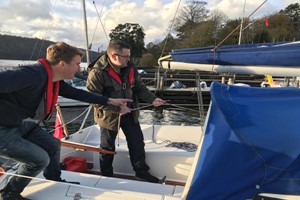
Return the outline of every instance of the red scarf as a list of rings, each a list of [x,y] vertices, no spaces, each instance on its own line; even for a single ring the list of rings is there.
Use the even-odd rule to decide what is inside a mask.
[[[52,70],[50,64],[45,60],[47,59],[39,59],[39,62],[42,63],[46,70],[48,75],[47,87],[45,93],[46,98],[45,101],[46,101],[45,104],[46,105],[45,110],[45,116],[47,116],[53,112],[56,104],[57,103],[59,87],[59,81],[57,81],[53,83],[52,80],[53,75]]]

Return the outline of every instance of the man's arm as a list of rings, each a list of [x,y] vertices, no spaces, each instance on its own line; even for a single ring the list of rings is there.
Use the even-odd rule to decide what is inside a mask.
[[[100,94],[90,92],[80,89],[75,88],[72,86],[68,84],[63,81],[60,81],[60,85],[59,94],[60,95],[67,98],[78,100],[84,102],[95,104],[105,105],[109,104],[115,106],[120,106],[128,104],[126,103],[128,102],[132,102],[132,100],[128,99],[119,99],[109,98]]]

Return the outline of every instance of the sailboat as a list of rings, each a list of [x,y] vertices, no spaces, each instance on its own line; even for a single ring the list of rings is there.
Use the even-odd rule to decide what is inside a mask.
[[[300,107],[300,90],[296,88],[256,88],[222,84],[214,81],[211,86],[211,92],[212,100],[203,131],[203,135],[199,130],[200,138],[190,171],[185,185],[167,185],[151,183],[112,177],[104,177],[97,175],[75,172],[63,171],[62,178],[79,181],[80,185],[43,180],[42,175],[32,181],[21,195],[33,199],[107,199],[163,199],[167,200],[184,199],[192,200],[219,199],[253,199],[271,197],[279,199],[298,199],[300,185],[299,152],[300,145],[298,115]],[[152,161],[163,170],[161,163],[166,162],[161,158]],[[2,183],[6,181],[9,173],[0,177]],[[181,134],[188,134],[188,129]],[[172,161],[171,158],[164,158],[168,161]],[[177,173],[176,169],[171,173]],[[120,165],[125,166],[121,161]]]
[[[166,176],[167,180],[176,174],[181,174],[184,170],[187,175],[182,178],[184,184],[168,184],[158,184],[113,177],[107,177],[75,171],[63,171],[62,178],[68,180],[80,181],[80,185],[45,180],[41,174],[37,178],[27,177],[33,179],[21,194],[27,198],[48,200],[57,199],[156,199],[172,200],[179,199],[197,200],[218,199],[252,199],[259,195],[263,198],[267,196],[286,199],[295,199],[299,197],[299,171],[298,154],[300,145],[298,131],[300,127],[298,121],[300,94],[298,88],[256,88],[222,84],[214,81],[211,86],[211,93],[212,99],[204,127],[195,127],[194,134],[189,127],[179,126],[160,132],[164,127],[152,125],[143,127],[146,143],[151,144],[153,149],[147,149],[147,157],[151,157],[151,169],[158,168],[154,175],[163,176],[169,172],[171,174]],[[77,147],[62,147],[62,161],[69,157],[81,158],[87,153],[87,158],[81,160],[92,161],[95,165],[98,161],[97,153],[99,135],[93,135],[100,132],[95,125],[78,132],[68,140],[68,144],[73,144]],[[166,144],[178,142],[177,138],[184,140],[186,135],[189,143],[196,143],[197,150],[191,152],[173,147],[166,147]],[[129,160],[126,150],[126,143],[123,136],[120,132],[120,147],[116,153]],[[14,173],[15,168],[11,167],[5,174],[0,177],[0,183],[2,187]],[[177,159],[174,165],[167,165],[163,164],[172,162],[174,155],[182,159],[182,165]],[[116,163],[121,168],[125,166],[130,166],[121,159]],[[96,153],[85,152],[89,145]],[[202,64],[209,67],[215,68],[214,64]],[[78,142],[85,143],[85,146],[76,146]],[[291,69],[299,70],[292,65]],[[271,66],[267,71],[272,68],[276,68]]]

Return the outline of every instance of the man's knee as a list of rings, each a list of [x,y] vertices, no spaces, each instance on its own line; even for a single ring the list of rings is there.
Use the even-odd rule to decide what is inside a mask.
[[[50,158],[48,154],[49,153],[44,152],[42,153],[41,153],[35,164],[36,165],[35,167],[40,169],[44,169],[48,166],[50,162]]]

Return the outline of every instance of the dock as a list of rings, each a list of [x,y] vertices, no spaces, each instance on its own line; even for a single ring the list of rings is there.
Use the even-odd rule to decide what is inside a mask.
[[[264,80],[266,76],[260,75],[246,75],[224,74],[219,74],[211,72],[200,71],[196,72],[192,71],[159,70],[151,69],[146,69],[140,74],[141,78],[148,88],[151,91],[158,97],[163,99],[168,100],[174,104],[188,106],[198,106],[198,102],[202,102],[203,106],[208,107],[210,100],[210,86],[213,81],[217,81],[228,84],[232,84],[237,83],[244,84],[255,87],[260,87],[260,85]],[[177,82],[180,87],[174,87],[174,82]]]

